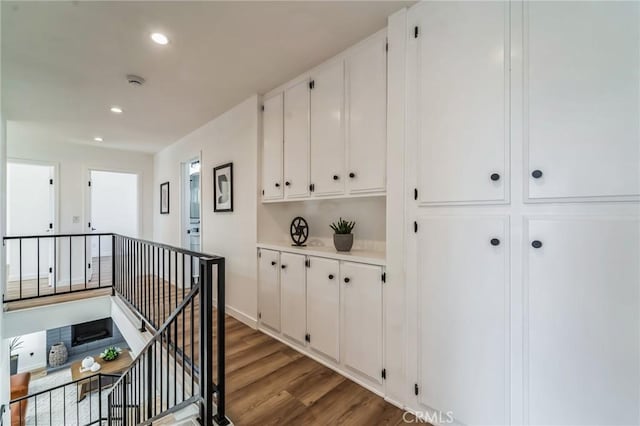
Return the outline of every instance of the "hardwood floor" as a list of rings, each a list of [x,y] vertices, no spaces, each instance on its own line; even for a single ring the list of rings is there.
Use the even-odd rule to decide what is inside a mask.
[[[405,424],[403,417],[404,411],[388,403],[382,398],[320,364],[261,332],[253,329],[231,317],[226,317],[227,367],[227,414],[236,425],[395,425]]]

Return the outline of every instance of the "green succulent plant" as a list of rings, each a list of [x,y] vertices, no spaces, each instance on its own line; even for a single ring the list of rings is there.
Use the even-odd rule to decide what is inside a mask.
[[[118,347],[111,346],[107,348],[100,354],[100,358],[104,359],[106,361],[112,361],[116,359],[120,354],[123,351]]]
[[[336,234],[351,234],[352,231],[355,226],[355,221],[346,221],[341,218],[336,222],[335,222],[330,225],[331,229],[333,229]]]

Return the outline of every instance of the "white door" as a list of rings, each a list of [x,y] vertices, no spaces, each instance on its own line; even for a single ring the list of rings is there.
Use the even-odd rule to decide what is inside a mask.
[[[509,131],[507,103],[509,96],[509,2],[425,2],[408,12],[413,31],[409,44],[410,71],[414,76],[409,82],[416,114],[409,122],[416,123],[417,152],[414,157],[418,167],[418,201],[423,204],[504,202],[506,195],[508,176],[507,159]]]
[[[263,200],[281,199],[283,196],[283,101],[283,96],[281,93],[271,98],[264,101],[263,122],[263,178],[262,182],[263,188]]]
[[[344,72],[343,62],[339,61],[323,68],[314,73],[312,83],[310,112],[311,128],[311,182],[315,195],[335,195],[344,193],[345,185],[345,151],[343,127]]]
[[[574,218],[535,218],[528,221],[528,237],[525,255],[527,274],[525,284],[526,317],[525,344],[527,394],[529,419],[530,424],[640,424],[640,267],[640,223],[638,219]]]
[[[507,423],[509,354],[509,294],[507,277],[509,252],[508,221],[505,217],[432,216],[418,220],[418,300],[418,369],[420,390],[418,399],[421,404],[444,413],[451,411],[458,423],[468,424],[498,425]]]
[[[346,171],[347,189],[349,193],[384,192],[386,182],[386,111],[387,101],[386,90],[387,86],[386,73],[386,37],[382,35],[368,42],[355,52],[346,60],[347,98],[347,155],[348,165]]]
[[[310,140],[309,109],[309,84],[307,80],[285,90],[284,97],[284,185],[285,199],[307,197],[309,193]]]
[[[282,333],[286,336],[295,340],[302,345],[305,345],[306,323],[306,275],[305,256],[296,254],[282,253],[280,258],[281,264],[280,280],[281,288],[281,305]]]
[[[382,383],[381,372],[383,367],[382,358],[382,269],[378,266],[347,262],[342,262],[340,266],[342,293],[342,322],[343,362],[348,368],[376,383]]]
[[[270,250],[260,249],[259,264],[259,315],[260,323],[278,331],[280,330],[280,271],[279,252]]]
[[[339,360],[339,303],[340,297],[339,278],[339,262],[335,260],[311,257],[309,259],[310,265],[307,269],[307,328],[309,336],[309,346],[315,351],[338,362]]]
[[[45,235],[54,233],[55,215],[55,189],[56,179],[54,166],[49,165],[8,161],[7,166],[7,235],[12,236]],[[53,240],[48,238],[20,240],[11,240],[6,242],[8,271],[7,272],[7,298],[37,296],[39,288],[50,285],[54,265],[53,254]],[[19,283],[22,279],[22,294],[20,294]]]
[[[640,2],[527,2],[525,17],[528,42],[525,47],[526,87],[525,97],[527,116],[525,140],[528,144],[528,166],[525,170],[529,197],[533,199],[583,197],[636,196],[640,195],[640,53]]]

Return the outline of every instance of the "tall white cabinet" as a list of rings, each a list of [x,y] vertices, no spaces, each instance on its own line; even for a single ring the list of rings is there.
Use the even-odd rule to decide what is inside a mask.
[[[310,100],[308,82],[303,81],[285,90],[284,96],[284,194],[286,199],[304,198],[309,195],[310,164],[309,160],[310,152],[310,137],[309,114]]]
[[[263,145],[262,158],[263,170],[262,177],[263,189],[262,191],[263,199],[269,200],[280,199],[283,197],[283,184],[282,180],[283,172],[283,147],[284,143],[283,122],[283,94],[278,94],[265,100],[263,106]]]
[[[424,2],[409,8],[404,36],[407,43],[406,81],[393,83],[406,88],[405,144],[405,259],[408,308],[408,376],[413,380],[409,407],[464,424],[640,424],[640,100],[640,2],[513,2]]]

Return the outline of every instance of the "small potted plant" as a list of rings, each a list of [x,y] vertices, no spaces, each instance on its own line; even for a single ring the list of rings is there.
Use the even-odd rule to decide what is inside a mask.
[[[355,225],[355,221],[346,221],[341,218],[340,217],[339,221],[333,223],[329,226],[334,230],[335,233],[333,237],[334,243],[336,250],[342,252],[346,252],[350,251],[353,245],[353,236],[352,231]]]
[[[18,366],[19,354],[13,354],[16,350],[21,348],[23,344],[22,338],[18,336],[13,338],[10,342],[9,351],[10,349],[10,375],[14,375],[17,374]]]
[[[118,357],[122,351],[120,347],[111,346],[107,348],[100,354],[100,358],[106,361],[112,361],[118,358]]]

